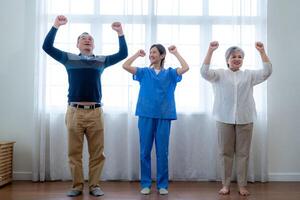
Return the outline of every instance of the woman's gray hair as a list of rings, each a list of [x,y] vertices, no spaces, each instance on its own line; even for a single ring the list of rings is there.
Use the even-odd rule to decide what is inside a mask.
[[[245,54],[244,52],[241,48],[236,46],[233,46],[229,48],[226,50],[225,56],[227,65],[228,65],[228,61],[231,54],[235,52],[240,52],[240,54],[241,52],[243,59]]]

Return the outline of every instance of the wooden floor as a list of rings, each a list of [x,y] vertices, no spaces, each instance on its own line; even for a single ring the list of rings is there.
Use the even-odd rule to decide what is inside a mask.
[[[55,182],[35,183],[28,181],[14,181],[13,183],[0,187],[0,200],[71,200],[69,199],[79,200],[95,199],[108,200],[175,200],[241,200],[300,200],[300,182],[281,182],[261,183],[249,184],[248,187],[251,193],[251,195],[247,197],[242,197],[237,193],[236,184],[232,184],[230,195],[222,196],[217,193],[220,186],[220,182],[170,182],[169,195],[161,196],[156,192],[155,185],[152,186],[152,193],[149,195],[142,195],[138,192],[140,191],[139,182],[102,182],[100,187],[104,190],[105,195],[97,198],[89,195],[87,186],[85,187],[83,195],[75,198],[66,197],[66,193],[70,186],[71,182]]]

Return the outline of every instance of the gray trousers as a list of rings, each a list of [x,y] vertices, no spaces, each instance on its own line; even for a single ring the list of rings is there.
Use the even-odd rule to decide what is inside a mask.
[[[236,165],[237,173],[237,181],[239,186],[247,186],[247,179],[248,163],[251,143],[253,127],[253,123],[245,124],[230,124],[219,122],[217,120],[216,124],[218,132],[218,138],[219,154],[221,166],[221,172],[222,184],[229,187],[230,186],[234,155],[235,154]]]

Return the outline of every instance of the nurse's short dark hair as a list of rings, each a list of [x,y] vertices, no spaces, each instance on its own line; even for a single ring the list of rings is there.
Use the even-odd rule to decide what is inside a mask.
[[[160,44],[153,44],[150,48],[150,50],[155,47],[157,48],[161,56],[162,55],[166,55],[166,50],[164,46]],[[162,69],[164,66],[165,56],[161,61],[160,65]]]

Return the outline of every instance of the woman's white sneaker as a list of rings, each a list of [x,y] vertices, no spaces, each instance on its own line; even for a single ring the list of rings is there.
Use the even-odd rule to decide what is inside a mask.
[[[150,194],[151,192],[150,188],[146,187],[144,188],[140,191],[141,194],[146,195]]]
[[[159,190],[159,194],[162,195],[167,195],[168,194],[168,190],[164,188],[160,188]]]

